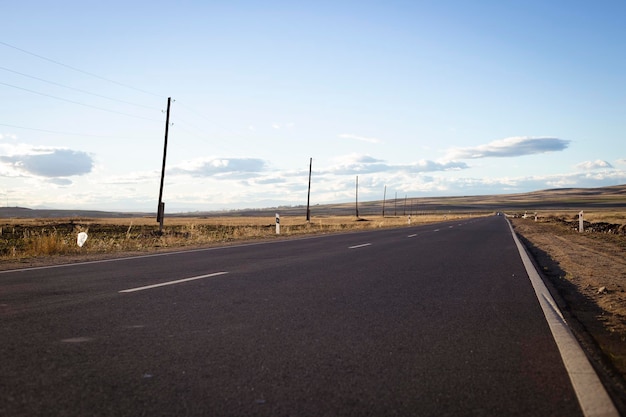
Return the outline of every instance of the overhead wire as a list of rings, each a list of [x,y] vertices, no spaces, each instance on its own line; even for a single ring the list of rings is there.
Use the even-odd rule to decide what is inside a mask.
[[[0,66],[0,70],[2,70],[16,74],[50,84],[71,90],[101,98],[122,103],[144,108],[154,110],[158,110],[153,107],[135,103],[110,97],[96,93],[91,92],[81,89],[69,86],[59,83],[24,73]]]
[[[29,130],[47,133],[76,136],[104,138],[117,138],[117,136],[103,135],[90,134],[86,133],[68,132],[52,130],[29,127],[3,123],[0,123],[0,126],[2,126],[19,129]]]
[[[45,93],[40,92],[26,88],[18,86],[13,85],[8,83],[0,82],[0,85],[2,85],[39,95],[70,103],[107,112],[145,120],[154,121],[160,122],[160,120],[134,115],[127,113],[109,109],[80,102],[60,97]]]
[[[7,43],[0,40],[0,44],[38,58],[55,64],[92,77],[127,88],[146,94],[157,97],[161,98],[165,97],[163,95],[154,93],[146,90],[142,89],[123,83],[101,76],[91,72],[80,69],[75,67],[41,55],[37,54]]]
[[[5,46],[46,61],[98,79],[156,97],[163,98],[163,95],[158,94],[123,83],[101,76],[27,50],[5,42],[0,41],[0,44]],[[147,117],[139,116],[69,99],[11,84],[0,81],[0,85],[2,85],[31,93],[82,106],[134,118],[159,122],[163,120],[152,119]],[[0,66],[0,70],[2,70],[70,90],[113,101],[149,109],[156,110],[155,108],[107,96],[77,88],[28,74],[8,68]],[[198,139],[206,142],[208,136],[212,136],[204,130],[183,120],[176,121],[176,127],[181,129],[194,136]],[[0,123],[0,125],[4,126],[43,132],[52,133],[91,136],[95,135],[65,132]],[[188,111],[214,124],[215,121],[187,106],[176,103]],[[226,132],[229,136],[242,137],[241,133],[234,132],[230,129],[218,126],[219,129]],[[224,141],[221,141],[220,147],[229,152],[233,152],[233,150],[224,145]],[[187,124],[191,129],[185,128]]]
[[[180,128],[183,125],[182,129],[199,139],[204,143],[210,139],[206,138],[212,135],[203,129],[175,115],[175,119],[177,119],[176,126]],[[215,124],[215,121],[209,118],[205,115],[181,103],[179,99],[176,100],[176,105],[208,121],[211,123]],[[228,135],[236,137],[242,137],[242,135],[222,126],[218,126],[221,130],[225,131]],[[225,140],[222,140],[219,147],[231,153],[236,153],[230,147],[224,146]],[[195,130],[195,132],[185,127],[185,124]]]
[[[2,41],[0,41],[0,44],[32,56],[92,77],[136,91],[156,97],[162,98],[162,95],[145,90],[98,75],[41,55]],[[23,87],[3,82],[0,82],[2,85],[42,96],[47,97],[81,106],[134,118],[156,122],[162,122],[162,120],[132,114],[82,102],[65,98]],[[53,85],[97,97],[134,106],[154,110],[158,110],[153,107],[131,102],[73,87],[64,84],[27,74],[5,67],[0,67],[3,70]],[[68,132],[61,132],[53,130],[22,126],[0,123],[3,126],[49,133],[98,137],[112,137],[91,134]]]

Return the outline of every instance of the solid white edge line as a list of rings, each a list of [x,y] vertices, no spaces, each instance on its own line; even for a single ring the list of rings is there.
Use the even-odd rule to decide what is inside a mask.
[[[121,262],[148,258],[186,254],[202,252],[216,251],[237,248],[255,246],[269,244],[285,244],[291,242],[327,238],[337,236],[337,234],[323,234],[289,239],[283,239],[268,241],[243,243],[224,246],[219,246],[203,248],[156,253],[144,255],[137,255],[125,257],[119,257],[106,259],[51,265],[14,269],[0,270],[0,275],[4,274],[19,273],[41,270],[63,268],[106,263]],[[371,230],[364,231],[348,232],[342,234],[347,235],[371,232]]]
[[[364,247],[369,246],[372,244],[370,243],[365,243],[367,244],[363,244],[354,246],[350,246],[349,249],[353,249],[360,248]]]
[[[541,307],[558,348],[584,416],[589,417],[620,417],[618,412],[587,357],[569,328],[550,293],[538,273],[524,247],[513,230],[511,223],[507,220],[513,237]]]
[[[333,235],[317,235],[306,237],[280,240],[257,242],[203,248],[154,253],[152,254],[130,256],[88,261],[33,267],[29,267],[17,269],[0,270],[0,274],[20,273],[41,270],[63,268],[106,263],[129,261],[148,258],[186,254],[204,252],[223,250],[267,244],[278,244],[295,241],[316,239],[328,237]],[[351,232],[355,234],[360,232]]]
[[[208,278],[226,274],[229,272],[219,272],[215,273],[193,277],[172,281],[156,284],[140,287],[123,290],[119,291],[119,293],[128,293],[150,289],[165,286],[177,284],[190,281]]]

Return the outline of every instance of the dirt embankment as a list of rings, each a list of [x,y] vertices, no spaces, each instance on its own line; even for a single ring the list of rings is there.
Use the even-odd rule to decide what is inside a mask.
[[[585,233],[579,233],[572,222],[557,218],[541,219],[537,222],[530,218],[526,219],[516,218],[511,220],[515,230],[525,243],[552,289],[562,308],[569,317],[570,324],[577,336],[592,358],[595,365],[612,383],[613,396],[626,406],[626,236],[621,232],[623,228],[585,223]]]

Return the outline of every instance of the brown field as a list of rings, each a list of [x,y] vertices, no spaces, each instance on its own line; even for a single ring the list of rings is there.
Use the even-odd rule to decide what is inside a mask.
[[[301,216],[280,216],[280,236],[276,235],[275,217],[204,217],[168,217],[163,232],[159,234],[159,226],[153,217],[105,218],[9,219],[0,222],[0,269],[43,263],[71,261],[78,257],[82,259],[105,255],[122,255],[133,252],[146,252],[188,247],[207,246],[247,240],[286,238],[305,234],[326,233],[354,230],[361,230],[408,225],[409,216],[370,216],[363,218],[344,216],[314,216],[309,223]],[[423,214],[411,216],[411,224],[425,224],[452,218],[462,218],[477,215],[464,213],[448,214]],[[86,232],[89,237],[83,247],[78,247],[76,239],[79,232]]]

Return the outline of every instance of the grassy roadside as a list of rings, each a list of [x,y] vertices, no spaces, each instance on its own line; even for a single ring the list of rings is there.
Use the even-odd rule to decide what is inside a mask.
[[[163,233],[159,233],[158,225],[153,218],[90,218],[20,219],[6,220],[0,224],[0,269],[9,269],[44,263],[59,263],[105,256],[115,256],[136,253],[145,253],[183,248],[218,245],[244,241],[277,239],[312,234],[394,227],[409,225],[409,216],[370,216],[359,218],[352,216],[314,216],[309,223],[301,216],[280,216],[280,236],[276,232],[275,217],[172,217],[167,220]],[[432,223],[448,219],[470,217],[478,215],[465,213],[461,214],[413,215],[410,219],[411,225]],[[81,232],[88,233],[88,239],[82,247],[77,246],[77,235]]]

